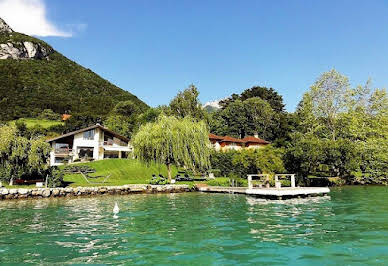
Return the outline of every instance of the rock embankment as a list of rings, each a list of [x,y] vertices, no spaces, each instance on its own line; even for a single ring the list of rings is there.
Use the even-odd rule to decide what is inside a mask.
[[[63,197],[83,196],[100,195],[108,194],[109,195],[117,194],[122,195],[128,194],[143,193],[147,194],[158,193],[177,193],[194,191],[196,189],[191,188],[187,185],[125,185],[123,186],[114,186],[92,187],[78,187],[74,188],[70,187],[62,188],[38,188],[28,189],[24,188],[14,189],[0,188],[0,199],[15,199],[38,198]]]

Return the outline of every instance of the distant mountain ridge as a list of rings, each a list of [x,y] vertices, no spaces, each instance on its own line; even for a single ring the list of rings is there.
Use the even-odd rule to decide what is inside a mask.
[[[147,106],[145,103],[129,92],[121,89],[102,78],[90,70],[85,68],[70,60],[56,51],[49,45],[43,41],[30,36],[15,32],[0,17],[0,121],[5,121],[23,117],[33,117],[45,109],[51,109],[57,113],[85,113],[97,115],[105,115],[111,111],[117,102],[131,100],[141,106]]]
[[[224,97],[224,99],[220,99],[212,101],[207,102],[203,105],[203,109],[207,111],[209,113],[215,112],[220,109],[221,109],[220,102],[225,99]]]

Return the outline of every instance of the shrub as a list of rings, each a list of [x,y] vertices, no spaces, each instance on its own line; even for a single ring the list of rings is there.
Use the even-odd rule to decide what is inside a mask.
[[[212,151],[211,155],[210,156],[210,160],[212,168],[220,170],[219,171],[219,176],[227,176],[233,171],[232,164],[233,158],[236,153],[236,151],[230,151],[222,152]]]
[[[221,174],[221,170],[219,169],[212,169],[208,171],[210,172],[208,173],[213,173],[214,175],[214,177],[221,177],[222,175]]]
[[[48,173],[47,183],[48,187],[59,187],[63,186],[63,182],[64,174],[61,170],[56,167],[51,167]]]
[[[150,184],[155,185],[163,185],[168,184],[168,180],[165,178],[159,177],[158,177],[151,179],[149,182]]]
[[[44,109],[40,115],[37,117],[41,119],[54,120],[58,120],[60,119],[60,115],[54,112],[52,111],[54,110],[48,109]]]
[[[229,187],[233,184],[236,186],[243,187],[247,187],[248,185],[247,180],[245,179],[234,176],[231,176],[231,178],[221,177],[217,178],[207,181],[207,184],[210,186],[218,186]]]
[[[229,178],[217,178],[207,181],[207,184],[210,186],[220,186],[229,187],[230,185],[230,183]]]
[[[283,150],[268,145],[266,147],[258,149],[250,149],[238,151],[216,152],[212,153],[210,158],[212,167],[219,169],[221,176],[226,176],[233,175],[237,177],[246,179],[248,174],[275,173],[281,173],[285,171],[282,158],[283,154]]]

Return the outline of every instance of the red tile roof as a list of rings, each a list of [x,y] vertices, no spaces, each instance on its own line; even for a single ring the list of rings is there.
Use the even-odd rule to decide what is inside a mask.
[[[245,137],[241,140],[244,141],[246,143],[250,143],[265,144],[269,144],[271,143],[262,139],[251,136],[246,136],[248,137]]]
[[[222,142],[229,142],[242,143],[261,144],[266,145],[264,144],[269,144],[271,143],[267,141],[260,138],[258,138],[251,136],[247,136],[242,139],[235,138],[228,136],[220,136],[210,133],[209,135],[209,139],[214,140],[216,140]]]
[[[210,133],[209,135],[209,139],[220,140],[221,140],[225,137],[218,136],[214,134]]]
[[[68,114],[62,114],[61,117],[62,121],[68,120],[72,115]]]
[[[224,142],[231,142],[240,143],[244,143],[244,141],[240,139],[234,138],[229,136],[225,136],[221,141]]]

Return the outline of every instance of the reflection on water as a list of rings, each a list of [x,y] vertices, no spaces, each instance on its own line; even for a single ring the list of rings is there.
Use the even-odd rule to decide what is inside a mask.
[[[79,264],[87,263],[100,264],[129,264],[133,263],[148,264],[240,264],[286,264],[311,265],[329,257],[333,264],[350,264],[354,263],[383,264],[388,261],[388,207],[386,203],[387,187],[371,187],[369,188],[342,188],[333,192],[330,197],[323,197],[277,201],[262,200],[241,195],[226,194],[202,194],[198,193],[114,196],[87,198],[0,201],[0,264],[8,263]],[[119,203],[120,211],[115,219],[112,212],[115,201]]]
[[[269,200],[250,197],[245,197],[248,204],[248,216],[247,221],[251,228],[249,233],[255,238],[263,241],[274,242],[284,245],[297,244],[301,242],[305,242],[313,241],[316,236],[321,234],[323,225],[320,221],[322,216],[334,216],[332,208],[329,203],[330,199],[330,195],[325,197],[319,197],[298,199],[278,200]],[[332,231],[329,233],[334,233],[337,231]]]

